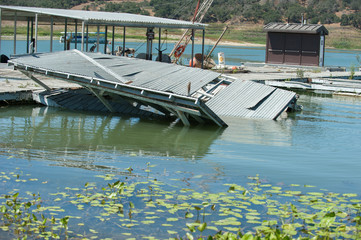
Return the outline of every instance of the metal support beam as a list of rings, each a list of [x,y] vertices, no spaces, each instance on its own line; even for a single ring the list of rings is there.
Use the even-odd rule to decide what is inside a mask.
[[[195,115],[189,115],[192,117],[198,122],[202,124],[206,123],[205,122],[203,119]]]
[[[146,35],[147,37],[146,60],[152,60],[152,51],[153,45],[154,33],[153,28],[147,28],[147,32]]]
[[[54,51],[53,50],[53,30],[54,20],[52,15],[51,19],[50,28],[50,52]]]
[[[115,26],[112,26],[112,41],[111,54],[113,55],[114,54],[115,46]]]
[[[126,32],[126,28],[124,25],[123,34],[123,56],[125,56],[125,38]]]
[[[88,56],[82,52],[78,50],[74,49],[76,50],[72,50],[77,53],[82,57],[91,63],[103,70],[114,77],[115,78],[119,80],[120,82],[124,83],[127,81],[119,75],[114,72],[110,69],[103,65],[102,65],[96,61],[92,58]]]
[[[161,63],[162,62],[162,58],[161,43],[161,28],[159,28],[159,34],[158,49],[158,59]]]
[[[15,56],[16,54],[16,39],[17,35],[16,37],[17,33],[17,13],[15,10],[14,17],[14,50],[13,52]]]
[[[166,116],[169,117],[170,115],[170,113],[169,108],[162,106],[150,103],[143,103],[143,105],[147,104],[148,105],[156,110],[157,110],[162,113]]]
[[[68,50],[67,49],[67,38],[66,40],[67,34],[67,18],[65,18],[65,26],[64,33],[65,31],[64,36],[64,51]]]
[[[51,90],[51,88],[35,77],[29,72],[22,70],[18,70],[22,73],[38,84],[42,87],[49,91]]]
[[[192,34],[191,38],[192,42],[192,46],[191,59],[191,67],[193,67],[194,61],[194,39],[195,33],[194,35],[195,32],[193,28],[192,30]]]
[[[205,31],[203,28],[202,35],[202,57],[201,64],[201,68],[204,69],[204,51],[205,37]]]
[[[92,88],[88,87],[87,89],[95,95],[103,104],[109,111],[113,113],[114,112],[115,112],[113,108],[109,103],[102,95],[102,93],[98,90],[96,90]]]
[[[88,42],[89,36],[89,27],[87,24],[86,29],[86,52],[88,52],[88,46],[89,40]]]
[[[38,14],[35,14],[35,43],[34,41],[35,47],[35,51],[33,52],[37,53],[38,51]]]
[[[108,41],[107,43],[108,39],[107,40],[108,36],[107,34],[108,30],[108,26],[105,26],[105,37],[104,50],[104,54],[108,53],[107,52],[107,47]]]
[[[82,31],[81,46],[81,50],[83,53],[84,49],[84,37],[85,25],[85,21],[82,21]]]
[[[208,116],[208,118],[212,120],[214,122],[219,126],[222,127],[227,126],[226,123],[222,122],[224,121],[220,119],[217,115],[209,113],[211,112],[209,110],[208,112],[208,107],[204,104],[201,102],[199,101],[197,102],[199,107],[202,111],[204,113]]]
[[[165,109],[171,113],[176,116],[178,116],[177,112],[176,111],[176,110],[171,109],[173,108],[168,107],[164,107]]]
[[[26,42],[27,40],[26,47],[26,53],[29,53],[29,44],[30,36],[29,38],[30,30],[30,20],[31,19],[27,18],[27,38]],[[0,34],[1,36],[1,32]]]
[[[97,25],[97,41],[96,52],[99,52],[100,36],[100,27],[101,26]]]
[[[75,49],[77,49],[77,39],[78,27],[78,23],[76,19],[75,20]]]
[[[182,111],[176,110],[178,116],[181,120],[185,126],[190,126],[190,123],[186,116]]]
[[[30,42],[33,42],[34,34],[34,18],[31,18],[31,24],[30,35],[31,33],[30,38]]]

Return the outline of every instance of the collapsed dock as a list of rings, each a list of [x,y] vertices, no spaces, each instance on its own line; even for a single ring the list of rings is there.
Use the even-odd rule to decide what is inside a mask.
[[[9,60],[9,64],[41,85],[48,91],[52,90],[44,81],[40,81],[37,75],[59,79],[78,84],[96,96],[110,112],[116,111],[109,102],[119,100],[126,101],[136,108],[149,107],[167,116],[181,119],[184,125],[190,125],[192,121],[201,122],[212,122],[220,126],[228,126],[221,117],[226,116],[265,119],[275,119],[291,105],[296,104],[297,96],[294,92],[287,91],[257,83],[233,78],[212,71],[138,59],[94,53],[88,53],[75,50],[61,52],[49,53],[38,53]]]

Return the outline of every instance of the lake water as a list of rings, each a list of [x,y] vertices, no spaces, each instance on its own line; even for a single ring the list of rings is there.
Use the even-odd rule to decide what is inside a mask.
[[[201,192],[215,192],[224,190],[224,183],[244,184],[249,181],[248,177],[259,175],[262,182],[282,187],[290,186],[291,184],[310,185],[333,192],[361,194],[361,103],[360,98],[353,97],[322,95],[300,92],[299,104],[304,106],[302,112],[291,113],[278,121],[238,119],[234,118],[225,119],[230,127],[224,129],[213,126],[202,126],[184,127],[180,124],[115,115],[106,115],[84,112],[75,112],[33,105],[21,106],[11,106],[0,108],[0,155],[1,173],[17,173],[39,179],[39,182],[29,182],[24,185],[17,183],[9,184],[5,181],[0,182],[1,194],[10,192],[14,189],[41,193],[44,202],[50,205],[55,198],[47,195],[68,187],[83,187],[86,182],[103,183],[96,175],[112,173],[124,177],[129,167],[133,169],[136,178],[147,179],[146,166],[152,164],[152,177],[168,185],[194,189]],[[256,48],[241,48],[219,47],[230,59],[238,51],[242,52],[245,60],[257,60],[264,50]],[[163,232],[157,228],[127,229],[132,234],[140,230],[143,235],[167,236],[167,232]],[[109,225],[99,225],[98,229],[103,237],[115,237],[118,233]],[[88,221],[86,227],[94,228],[102,222]],[[355,52],[340,52],[345,56],[354,56]],[[180,231],[185,225],[175,226],[175,231]],[[10,237],[0,231],[0,237]]]
[[[245,62],[265,62],[265,47],[247,47],[227,46],[219,45],[213,52],[215,62],[218,62],[217,52],[224,52],[226,63],[228,65],[234,65],[238,66]],[[349,68],[352,66],[358,66],[361,64],[357,62],[356,56],[361,56],[361,51],[349,50],[344,50],[326,49],[325,58],[325,66],[344,67]],[[1,53],[9,56],[13,54],[13,40],[2,40]],[[126,47],[137,49],[137,54],[146,52],[146,44],[143,42],[126,42]],[[39,40],[38,48],[38,52],[49,52],[50,48],[50,40]],[[19,40],[17,43],[17,54],[22,54],[26,52],[26,41]],[[188,64],[191,54],[191,43],[186,49],[183,56],[184,60],[184,64]],[[65,47],[57,40],[53,40],[53,47],[54,51],[62,51]],[[164,43],[162,46],[163,53],[169,53],[173,48],[174,44],[169,43],[169,44]],[[159,52],[155,49],[158,48],[158,43],[156,40],[153,44],[153,48],[154,60]],[[195,44],[195,53],[201,53],[201,45]],[[214,45],[205,45],[205,52],[209,51]],[[123,42],[115,42],[115,49],[118,46],[123,46]],[[102,53],[105,47],[102,43],[99,48]],[[76,47],[80,50],[81,43]],[[72,49],[76,46],[72,43],[71,47]],[[89,44],[89,50],[92,45],[93,44]]]
[[[115,116],[89,114],[36,106],[12,106],[0,109],[0,134],[2,153],[15,153],[20,149],[28,149],[28,155],[18,160],[24,164],[41,164],[45,166],[60,165],[62,172],[74,171],[73,167],[89,169],[89,171],[101,171],[108,168],[120,169],[151,162],[170,172],[189,171],[195,174],[209,175],[209,182],[225,182],[244,179],[248,176],[258,175],[274,184],[309,184],[332,191],[361,193],[361,143],[361,103],[359,98],[347,97],[332,97],[301,94],[298,103],[304,106],[303,112],[289,114],[287,118],[275,121],[236,119],[226,119],[230,127],[222,129],[212,126],[182,127],[180,123],[174,126],[168,123]],[[14,159],[8,160],[6,154],[1,156],[1,165],[14,164]],[[45,177],[49,174],[44,172]]]

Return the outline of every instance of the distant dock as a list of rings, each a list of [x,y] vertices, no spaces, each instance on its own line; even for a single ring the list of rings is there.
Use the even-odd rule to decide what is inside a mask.
[[[320,92],[331,94],[341,94],[357,96],[361,96],[361,73],[358,68],[352,74],[350,71],[346,72],[339,68],[292,66],[277,65],[255,64],[249,63],[244,68],[248,73],[235,73],[230,75],[240,79],[262,83],[271,86],[294,90],[304,90]]]

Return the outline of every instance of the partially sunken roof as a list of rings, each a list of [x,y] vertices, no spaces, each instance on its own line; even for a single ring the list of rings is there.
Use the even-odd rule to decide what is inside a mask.
[[[296,93],[245,80],[236,79],[221,91],[213,96],[208,102],[196,95],[200,94],[199,90],[204,88],[207,84],[214,85],[213,81],[226,77],[212,71],[152,61],[94,53],[82,52],[75,50],[67,51],[29,55],[9,60],[9,64],[20,70],[54,77],[77,83],[83,86],[115,93],[125,97],[150,103],[152,107],[156,104],[177,110],[182,107],[184,112],[203,118],[209,118],[222,127],[225,123],[220,116],[266,119],[276,119],[296,98]]]
[[[267,32],[281,32],[296,33],[317,34],[324,35],[328,35],[328,31],[323,25],[319,24],[307,24],[287,23],[270,23],[264,26],[264,30]]]
[[[29,17],[33,17],[37,14],[40,21],[44,21],[49,22],[51,15],[54,19],[54,22],[59,22],[64,23],[65,17],[69,22],[77,20],[79,22],[83,21],[88,25],[106,25],[117,26],[140,27],[149,27],[172,28],[181,28],[204,29],[206,25],[199,23],[193,23],[188,21],[184,21],[148,16],[124,13],[105,12],[97,11],[70,10],[66,9],[41,8],[31,7],[7,6],[0,5],[1,14],[1,18],[5,20],[14,20],[16,15],[16,20],[26,21]]]

